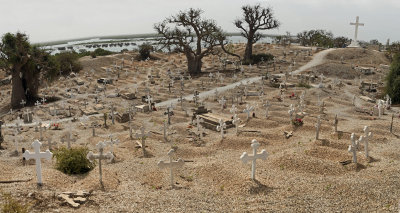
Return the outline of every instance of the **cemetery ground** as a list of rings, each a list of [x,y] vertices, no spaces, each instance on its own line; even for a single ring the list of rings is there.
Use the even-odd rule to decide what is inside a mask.
[[[27,106],[22,110],[14,110],[3,117],[4,150],[0,150],[0,191],[10,193],[14,198],[31,204],[33,212],[247,212],[308,212],[313,211],[330,212],[334,211],[357,212],[363,211],[393,212],[397,210],[400,200],[399,109],[394,106],[379,113],[375,102],[369,99],[380,98],[378,93],[388,69],[388,62],[382,53],[364,49],[347,49],[329,50],[323,59],[312,62],[318,65],[291,76],[291,72],[310,62],[318,53],[307,48],[294,46],[289,48],[260,44],[255,46],[255,51],[267,51],[278,57],[274,64],[256,66],[243,65],[243,72],[234,70],[234,65],[227,65],[225,72],[216,57],[205,58],[202,76],[179,75],[186,67],[183,55],[155,53],[157,59],[144,62],[130,61],[135,53],[128,53],[90,59],[83,58],[84,69],[76,76],[61,79],[40,89],[48,101],[39,106]],[[34,160],[22,160],[21,147],[32,152],[31,142],[40,138],[40,131],[34,131],[39,118],[44,128],[41,152],[46,151],[49,137],[54,142],[53,151],[67,144],[65,136],[71,131],[71,147],[86,147],[98,155],[97,143],[109,139],[110,134],[120,143],[105,147],[105,152],[113,151],[113,161],[102,160],[103,185],[99,183],[99,165],[85,175],[67,175],[54,168],[55,159],[42,160],[42,173],[43,185],[38,186]],[[195,90],[202,92],[227,85],[248,78],[260,76],[269,72],[268,78],[245,86],[246,80],[238,88],[214,94],[195,103],[193,99],[183,101],[183,111],[180,102],[174,104],[165,142],[163,125],[168,119],[163,101],[179,98],[182,90],[183,96],[193,95]],[[243,152],[252,153],[251,143],[254,138],[260,144],[258,153],[264,148],[268,154],[266,160],[256,160],[255,181],[251,179],[251,163],[243,164],[240,158]],[[355,133],[356,139],[365,134],[363,126],[368,126],[372,135],[368,143],[369,157],[365,156],[365,143],[360,143],[356,151],[357,163],[352,162],[353,154],[348,149],[351,144],[351,134]],[[170,162],[167,153],[172,149],[174,160],[183,159],[184,165],[174,170],[174,187],[170,186],[170,170],[158,168],[158,161]],[[65,192],[75,193],[85,191],[82,196],[87,199],[77,208],[72,207],[58,196]],[[213,112],[202,114],[204,134],[199,138],[194,111],[201,105]],[[1,86],[1,114],[9,112],[10,85]],[[33,123],[23,124],[21,116],[19,135],[15,129],[18,115],[22,115],[27,108],[34,112]],[[128,117],[124,115],[132,103],[136,107],[131,120],[133,135],[130,139]],[[136,137],[143,125],[150,135],[145,138],[145,157],[141,148],[142,139]],[[142,112],[148,104],[147,93],[156,103],[156,111]],[[238,135],[232,122],[233,114],[230,109],[233,103],[237,107]],[[217,119],[222,119],[228,127],[223,133],[215,129]],[[293,118],[301,119],[302,125],[293,125],[288,112],[294,106]],[[112,84],[100,84],[96,81],[101,78],[114,79]],[[249,117],[244,112],[246,105],[254,108]],[[372,72],[364,74],[362,67],[374,68]],[[319,135],[316,140],[316,125],[320,117]],[[243,52],[245,46],[237,45],[236,52]],[[115,112],[115,124],[112,124],[111,107]],[[338,118],[337,133],[334,128],[335,114]],[[225,108],[220,103],[223,95],[226,99]],[[122,70],[114,67],[123,65],[121,58],[125,58]],[[104,126],[104,112],[108,118]],[[378,92],[370,92],[375,86]],[[391,133],[392,113],[394,120]],[[19,142],[16,149],[14,139]],[[223,76],[222,83],[217,75]],[[173,87],[170,78],[174,80]]]

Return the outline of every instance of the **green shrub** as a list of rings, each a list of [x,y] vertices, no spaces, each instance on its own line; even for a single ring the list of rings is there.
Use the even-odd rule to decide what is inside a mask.
[[[260,54],[253,54],[250,61],[246,61],[242,64],[246,65],[253,64],[257,64],[264,61],[265,62],[272,61],[274,58],[275,57],[271,54],[266,53],[262,53]]]
[[[149,43],[146,42],[139,46],[139,50],[140,58],[141,60],[145,60],[150,57],[151,50],[152,52],[153,50],[153,46]]]
[[[1,208],[1,212],[4,213],[28,213],[30,209],[30,205],[28,204],[22,203],[19,201],[12,198],[11,194],[6,193],[2,193],[3,201],[2,207]]]
[[[392,64],[391,65],[390,71],[386,77],[386,80],[385,93],[389,95],[392,100],[393,101],[391,102],[395,104],[400,103],[400,53],[394,55]]]
[[[312,87],[308,84],[303,82],[300,83],[299,84],[298,82],[297,87],[303,87],[308,89]]]
[[[66,174],[83,174],[88,172],[94,168],[95,164],[89,161],[86,157],[88,153],[88,148],[84,147],[74,148],[68,149],[64,147],[54,153],[54,157],[56,158],[56,169]]]
[[[90,54],[92,58],[96,58],[98,56],[105,56],[113,54],[115,54],[111,51],[110,51],[100,48],[98,48],[92,52],[90,53],[92,54]]]

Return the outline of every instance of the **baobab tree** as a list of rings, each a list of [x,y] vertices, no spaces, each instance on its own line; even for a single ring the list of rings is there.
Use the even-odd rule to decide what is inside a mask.
[[[38,98],[38,94],[40,73],[45,67],[45,61],[47,60],[48,54],[37,47],[32,47],[30,44],[26,35],[19,32],[15,34],[8,33],[3,36],[0,45],[0,60],[1,68],[5,70],[11,74],[12,80],[11,108],[19,108],[22,100],[26,101],[27,103],[31,103]]]
[[[202,10],[190,8],[188,11],[180,11],[177,15],[166,18],[163,22],[155,24],[154,28],[160,36],[159,43],[162,47],[166,47],[186,55],[189,73],[193,75],[197,75],[201,73],[202,63],[202,58],[211,54],[217,54],[218,51],[216,47],[221,47],[222,50],[228,54],[240,57],[240,56],[233,54],[226,50],[224,46],[226,43],[226,37],[221,28],[213,20],[201,18]]]
[[[257,31],[263,30],[267,30],[277,28],[280,24],[277,19],[274,18],[273,12],[271,8],[265,8],[258,4],[253,6],[247,5],[242,7],[243,15],[243,19],[237,19],[234,23],[241,31],[242,36],[243,36],[247,39],[247,43],[245,51],[244,60],[247,61],[251,61],[252,51],[254,43],[261,39],[262,35]]]

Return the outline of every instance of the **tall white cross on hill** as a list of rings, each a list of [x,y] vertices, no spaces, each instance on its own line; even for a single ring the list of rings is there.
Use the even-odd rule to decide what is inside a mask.
[[[358,30],[359,26],[364,26],[364,23],[360,23],[359,20],[359,16],[356,17],[356,22],[354,23],[350,23],[350,25],[354,25],[355,27],[355,32],[354,39],[352,43],[350,46],[354,46],[352,44],[356,44],[358,47]]]

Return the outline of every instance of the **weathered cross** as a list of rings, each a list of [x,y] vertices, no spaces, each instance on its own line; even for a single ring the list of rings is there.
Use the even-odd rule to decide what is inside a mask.
[[[224,97],[223,97],[218,101],[221,106],[221,111],[223,111],[225,107],[226,101]]]
[[[200,116],[198,115],[196,115],[196,123],[197,129],[199,132],[201,124],[203,121],[204,123],[204,119],[200,118]]]
[[[111,114],[112,122],[113,126],[115,123],[115,119],[114,108],[114,104],[111,104],[110,108],[111,110]]]
[[[365,155],[367,159],[369,157],[369,153],[368,148],[369,139],[373,136],[372,131],[371,133],[368,126],[365,126],[363,130],[365,135],[364,136],[362,142],[364,142]]]
[[[349,145],[348,152],[352,152],[353,156],[353,163],[357,163],[357,156],[356,154],[359,144],[360,141],[363,141],[363,137],[365,136],[360,136],[360,139],[358,140],[356,140],[355,135],[353,132],[351,135],[351,145]]]
[[[216,128],[217,131],[220,131],[221,137],[222,140],[224,137],[224,129],[226,129],[226,123],[221,119],[219,119],[219,124]]]
[[[240,118],[236,115],[238,114],[234,114],[232,122],[235,126],[236,131],[236,135],[238,135],[238,127],[240,123]]]
[[[143,125],[140,129],[141,133],[140,134],[136,133],[136,137],[137,139],[141,138],[142,140],[142,145],[143,155],[146,156],[145,147],[145,141],[147,137],[151,135],[150,132],[145,133],[145,129]]]
[[[244,152],[241,156],[240,158],[244,164],[247,164],[247,162],[252,161],[252,172],[251,177],[254,181],[255,179],[256,161],[257,159],[266,160],[266,159],[268,155],[265,149],[262,150],[260,154],[259,152],[257,155],[257,150],[260,145],[257,141],[258,140],[253,139],[252,142],[251,146],[253,149],[253,154],[251,155],[247,154],[247,152]]]
[[[337,114],[335,114],[334,123],[335,132],[337,132],[338,119],[337,116],[338,118]]]
[[[290,122],[294,121],[293,120],[293,115],[295,111],[295,109],[293,105],[294,104],[291,104],[288,112],[290,116]]]
[[[178,161],[174,161],[172,157],[174,153],[174,151],[172,148],[168,153],[169,158],[169,162],[159,161],[158,163],[158,167],[161,169],[169,168],[170,170],[170,179],[171,187],[174,187],[174,180],[173,173],[173,169],[183,167],[184,163],[185,162],[181,159],[176,160]]]
[[[26,102],[23,98],[20,103],[22,105],[23,109],[24,107],[26,103]]]
[[[254,110],[254,106],[249,106],[247,103],[245,110],[244,108],[243,113],[246,113],[247,115],[247,119],[248,121],[250,117],[250,113]]]
[[[111,153],[115,153],[113,151],[113,149],[114,144],[117,144],[121,141],[118,139],[113,139],[113,135],[111,134],[110,133],[109,138],[110,140],[105,142],[105,143],[110,145],[111,149]]]
[[[169,106],[168,105],[167,110],[168,111],[164,112],[164,115],[167,115],[168,123],[168,125],[171,125],[170,117],[174,114],[172,110],[173,110],[173,106]]]
[[[235,115],[238,110],[238,109],[233,103],[231,109],[230,107],[230,112]]]
[[[52,153],[48,150],[45,151],[47,152],[40,152],[40,148],[42,144],[37,140],[35,140],[32,144],[33,149],[34,147],[34,153],[30,153],[27,149],[25,152],[23,155],[23,156],[26,160],[33,159],[36,161],[36,167],[37,179],[37,183],[40,185],[42,185],[42,178],[41,163],[41,159],[43,158],[49,160],[51,160],[52,156]]]
[[[263,107],[265,108],[265,114],[267,118],[268,116],[269,108],[271,105],[267,99],[264,105],[263,103]]]
[[[153,100],[151,96],[149,95],[147,95],[146,101],[148,102],[149,110],[150,113],[152,110],[152,104]]]
[[[99,161],[99,176],[100,184],[103,185],[102,178],[102,160],[109,159],[110,163],[113,160],[114,156],[111,152],[104,154],[103,153],[105,146],[106,146],[104,142],[99,142],[96,146],[96,147],[99,151],[99,154],[95,154],[91,151],[87,154],[86,158],[91,161],[98,159]]]
[[[314,139],[318,140],[319,138],[319,133],[321,125],[321,117],[319,116],[318,115],[317,122],[315,125],[316,129],[316,138]]]

